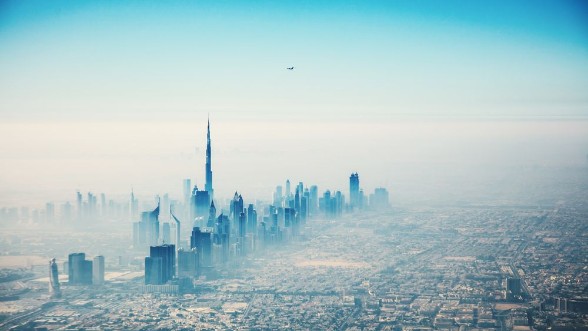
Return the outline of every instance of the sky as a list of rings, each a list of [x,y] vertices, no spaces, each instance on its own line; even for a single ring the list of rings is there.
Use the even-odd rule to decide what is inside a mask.
[[[191,177],[203,185],[205,122],[210,113],[213,125],[213,168],[220,192],[229,195],[235,187],[259,198],[284,179],[312,181],[344,190],[349,172],[357,170],[370,190],[379,185],[393,185],[423,176],[413,171],[415,164],[425,165],[429,174],[434,174],[431,155],[439,162],[460,160],[481,165],[515,159],[514,165],[579,164],[586,161],[588,102],[588,5],[585,1],[520,1],[111,1],[0,1],[0,206],[17,203],[32,191],[42,200],[63,200],[77,189],[122,194],[134,186],[146,195],[180,191],[182,178]],[[520,156],[520,148],[533,151],[527,159]],[[485,155],[477,143],[494,151]]]
[[[392,116],[588,116],[588,6],[585,1],[243,1],[190,1],[172,2],[132,1],[2,1],[0,7],[0,115],[3,120],[34,120],[71,119],[82,120],[198,118],[193,115],[211,112],[231,119],[238,117],[257,119],[261,117],[284,118],[388,118]]]

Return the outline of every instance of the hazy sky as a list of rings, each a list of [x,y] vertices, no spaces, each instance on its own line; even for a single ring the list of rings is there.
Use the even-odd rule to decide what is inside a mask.
[[[269,198],[274,185],[288,178],[346,190],[348,173],[359,170],[362,184],[370,190],[379,185],[409,189],[412,180],[452,175],[434,166],[439,162],[458,172],[476,173],[489,165],[527,166],[576,165],[586,161],[588,133],[588,82],[588,4],[584,1],[410,1],[0,1],[0,205],[18,205],[25,195],[35,202],[71,198],[75,189],[121,194],[133,187],[142,194],[180,193],[181,179],[190,176],[203,186],[206,113],[213,119],[213,168],[218,192],[228,194],[236,188],[258,198]],[[549,122],[552,118],[573,120]],[[413,192],[428,188],[417,185]],[[524,118],[531,121],[505,121]]]

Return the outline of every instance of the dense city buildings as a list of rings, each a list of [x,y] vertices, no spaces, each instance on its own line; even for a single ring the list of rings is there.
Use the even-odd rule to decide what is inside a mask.
[[[588,207],[579,193],[554,201],[535,197],[536,204],[508,203],[494,205],[456,204],[433,208],[417,205],[390,208],[389,192],[380,186],[367,198],[363,195],[357,171],[349,177],[349,201],[340,190],[319,190],[318,185],[293,184],[288,180],[271,192],[269,201],[251,200],[236,191],[227,201],[212,195],[210,126],[208,122],[205,175],[208,180],[203,192],[186,180],[182,182],[183,195],[177,200],[167,195],[144,203],[140,214],[139,202],[132,191],[126,217],[134,216],[132,226],[122,227],[117,221],[87,223],[66,239],[58,232],[45,234],[43,243],[35,243],[30,232],[0,238],[0,243],[15,253],[58,256],[49,262],[49,278],[45,258],[42,270],[26,269],[6,275],[6,286],[0,290],[0,329],[40,329],[181,330],[197,329],[390,330],[468,330],[567,331],[584,330],[588,322],[588,303],[586,262]],[[78,192],[77,206],[62,215],[78,215],[87,220],[111,214],[113,210],[105,195],[89,195],[86,203]],[[585,194],[586,188],[572,182],[565,185]],[[69,253],[73,248],[93,253],[94,259],[86,259],[86,253]],[[60,279],[58,267],[61,262],[67,278]]]
[[[346,329],[440,329],[539,330],[577,328],[586,325],[586,261],[581,252],[588,248],[585,238],[588,206],[582,201],[569,199],[562,205],[525,206],[521,205],[499,208],[491,206],[428,208],[416,206],[386,212],[374,211],[359,215],[347,214],[334,221],[320,217],[311,220],[303,236],[285,245],[276,245],[247,257],[240,266],[228,265],[219,268],[219,277],[195,276],[197,250],[179,251],[178,278],[194,278],[194,288],[176,293],[173,283],[143,292],[144,276],[141,265],[108,263],[103,289],[77,285],[75,289],[62,282],[63,300],[40,308],[38,295],[49,296],[48,281],[26,281],[27,286],[40,289],[20,294],[22,317],[19,321],[4,320],[1,328],[18,325],[39,326],[55,325],[72,328],[106,327],[117,330],[139,329],[190,328],[328,329],[335,327]],[[46,263],[37,277],[46,277]],[[26,247],[27,237],[14,248]],[[84,318],[70,318],[72,310]],[[51,243],[45,249],[53,250],[56,244]],[[124,245],[112,243],[115,248],[122,249]],[[520,297],[512,297],[509,293],[520,293]]]

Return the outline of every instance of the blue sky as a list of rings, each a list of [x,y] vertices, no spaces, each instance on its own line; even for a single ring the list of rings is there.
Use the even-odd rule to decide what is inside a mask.
[[[550,117],[585,117],[588,113],[588,7],[585,1],[213,1],[154,2],[148,1],[2,1],[0,5],[0,118],[7,120],[90,120],[163,119],[169,116],[179,119],[201,118],[208,112],[229,119],[249,118],[302,119],[364,118],[379,119],[397,116]],[[296,66],[291,73],[286,66]]]

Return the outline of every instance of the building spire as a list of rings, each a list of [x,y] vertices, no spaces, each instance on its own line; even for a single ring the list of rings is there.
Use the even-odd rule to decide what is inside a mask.
[[[210,126],[210,119],[208,115],[207,126],[207,140],[206,157],[206,161],[205,176],[206,180],[205,185],[205,189],[209,194],[211,201],[213,198],[213,190],[212,177],[211,154],[211,149]]]

